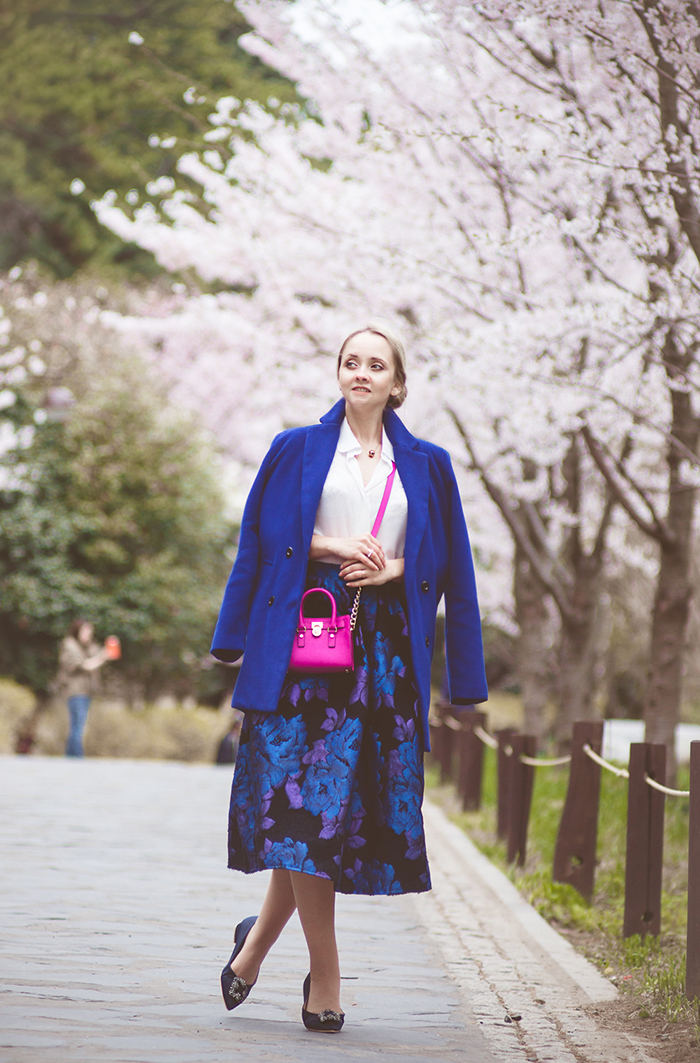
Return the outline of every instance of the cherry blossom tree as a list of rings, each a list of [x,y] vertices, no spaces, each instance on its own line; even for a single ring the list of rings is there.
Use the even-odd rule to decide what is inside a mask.
[[[170,271],[192,270],[209,291],[182,297],[181,307],[128,324],[157,339],[164,371],[207,413],[223,441],[246,463],[258,460],[274,428],[318,416],[319,399],[333,398],[332,358],[339,338],[371,313],[401,320],[413,351],[408,416],[415,429],[446,444],[480,479],[505,520],[522,571],[538,581],[555,602],[563,628],[558,661],[561,720],[591,712],[592,643],[602,570],[611,539],[620,542],[623,516],[659,540],[661,553],[652,642],[647,720],[652,737],[669,742],[678,713],[697,477],[698,305],[697,23],[692,6],[658,2],[498,0],[485,9],[448,0],[401,5],[242,2],[238,5],[256,32],[245,42],[249,50],[296,82],[307,106],[267,107],[226,97],[217,103],[204,153],[182,155],[179,170],[200,189],[208,210],[199,211],[191,193],[174,187],[159,210],[146,200],[131,218],[110,198],[95,205],[102,222],[150,250]],[[503,603],[505,546],[493,533],[493,518],[466,477],[465,490],[489,604]]]

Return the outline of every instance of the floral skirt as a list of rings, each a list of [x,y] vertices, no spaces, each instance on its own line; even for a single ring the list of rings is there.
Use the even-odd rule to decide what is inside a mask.
[[[246,712],[235,767],[229,815],[229,867],[247,872],[284,868],[329,878],[338,892],[350,894],[400,894],[431,889],[421,810],[423,794],[423,750],[417,694],[413,679],[403,587],[393,584],[363,588],[355,636],[355,672],[316,676],[288,673],[276,713]],[[306,587],[322,586],[334,593],[339,613],[350,613],[354,592],[347,590],[336,566],[310,562]]]

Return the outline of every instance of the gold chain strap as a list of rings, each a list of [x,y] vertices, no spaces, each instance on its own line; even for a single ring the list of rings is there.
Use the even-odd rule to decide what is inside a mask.
[[[354,632],[356,624],[362,587],[358,587],[354,600],[351,612],[350,625],[350,630]]]

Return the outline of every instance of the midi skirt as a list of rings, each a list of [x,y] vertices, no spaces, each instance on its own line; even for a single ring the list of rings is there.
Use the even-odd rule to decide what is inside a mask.
[[[431,889],[421,808],[423,796],[423,741],[416,687],[412,675],[405,600],[402,584],[363,588],[355,633],[355,670],[351,673],[309,676],[288,672],[276,712],[245,712],[232,786],[228,835],[228,867],[248,873],[266,869],[284,868],[331,879],[337,892],[349,894],[400,894]],[[350,613],[354,591],[347,589],[337,566],[310,561],[305,585],[324,587],[334,595],[339,613]]]

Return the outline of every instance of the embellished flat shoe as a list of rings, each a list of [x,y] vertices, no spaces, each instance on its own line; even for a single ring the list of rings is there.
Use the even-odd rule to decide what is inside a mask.
[[[333,1033],[341,1031],[344,1023],[344,1013],[327,1009],[317,1013],[313,1013],[306,1010],[310,992],[311,976],[309,972],[304,982],[303,990],[302,1020],[307,1030],[318,1032]]]
[[[234,949],[228,962],[221,972],[221,985],[224,1002],[227,1009],[231,1010],[243,1003],[248,996],[255,983],[248,983],[242,978],[236,975],[232,968],[233,962],[242,949],[250,930],[256,921],[257,916],[251,916],[240,922],[235,929],[234,936]]]

